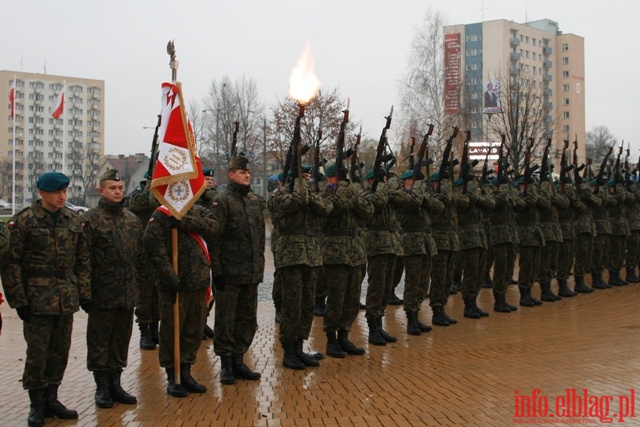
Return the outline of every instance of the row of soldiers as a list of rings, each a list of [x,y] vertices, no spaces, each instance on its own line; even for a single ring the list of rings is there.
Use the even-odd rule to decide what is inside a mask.
[[[81,308],[88,314],[86,337],[88,370],[92,372],[96,383],[95,402],[99,408],[111,408],[115,403],[136,404],[138,399],[124,390],[121,381],[127,358],[135,311],[142,333],[159,343],[158,359],[167,374],[167,394],[177,397],[206,392],[207,387],[197,382],[191,374],[207,317],[212,283],[215,287],[217,301],[214,350],[221,360],[220,380],[224,384],[233,384],[237,378],[257,381],[261,375],[248,369],[242,358],[251,344],[257,328],[257,286],[263,280],[265,235],[263,211],[264,204],[251,190],[248,158],[237,156],[230,160],[228,174],[229,184],[223,193],[206,191],[179,221],[143,189],[131,202],[149,213],[144,223],[125,206],[123,182],[117,170],[107,170],[99,179],[99,204],[80,217],[65,206],[70,178],[59,172],[46,172],[36,181],[40,198],[12,218],[0,234],[2,284],[8,302],[22,320],[27,348],[22,384],[31,398],[28,426],[43,426],[46,418],[78,419],[77,411],[69,409],[58,400],[58,389],[63,379],[69,355],[74,313]],[[178,236],[177,254],[179,269],[173,266],[173,234]],[[179,354],[175,354],[174,328],[178,324]]]
[[[531,307],[599,289],[640,282],[636,274],[640,253],[640,187],[634,182],[587,180],[555,182],[548,176],[538,179],[525,177],[494,179],[481,184],[475,177],[468,181],[431,174],[427,179],[412,169],[388,181],[369,172],[361,184],[356,177],[339,181],[336,163],[325,168],[326,184],[312,192],[309,183],[311,167],[305,168],[304,180],[279,175],[280,186],[268,203],[273,222],[272,247],[276,267],[273,295],[281,341],[285,350],[284,366],[297,370],[319,363],[301,351],[301,342],[308,338],[313,318],[314,300],[327,298],[322,327],[327,336],[327,355],[340,358],[347,354],[362,355],[365,350],[348,340],[349,331],[358,314],[362,282],[366,275],[368,285],[365,305],[369,344],[384,345],[397,339],[384,330],[382,319],[401,270],[405,274],[404,307],[407,318],[407,334],[416,335],[433,330],[418,317],[422,303],[427,297],[433,313],[432,325],[448,326],[458,322],[444,310],[449,296],[457,292],[451,285],[460,280],[465,318],[479,319],[490,314],[476,304],[480,288],[487,283],[493,290],[495,312],[508,313],[519,308],[506,300],[506,290],[513,281],[516,256],[519,252],[519,306]],[[540,286],[540,299],[533,295],[532,289],[536,281]],[[573,270],[575,289],[570,289],[568,279]],[[591,288],[585,282],[586,274],[591,274]],[[551,287],[555,278],[558,285],[557,294]],[[608,282],[603,277],[604,269],[609,269]],[[620,274],[624,264],[626,268],[626,280]]]

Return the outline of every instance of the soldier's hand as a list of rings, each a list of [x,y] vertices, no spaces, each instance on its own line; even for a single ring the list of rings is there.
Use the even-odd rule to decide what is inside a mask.
[[[220,275],[212,277],[213,284],[216,290],[219,291],[224,291],[225,287],[225,282],[224,277],[223,275]]]
[[[80,301],[80,305],[83,311],[84,311],[88,314],[92,312],[94,307],[94,303],[90,300],[82,299]]]
[[[176,218],[174,216],[170,216],[166,222],[165,220],[165,227],[168,228],[180,228],[181,221]]]
[[[31,318],[31,313],[29,305],[21,307],[16,308],[17,313],[20,319],[25,322],[30,322]]]

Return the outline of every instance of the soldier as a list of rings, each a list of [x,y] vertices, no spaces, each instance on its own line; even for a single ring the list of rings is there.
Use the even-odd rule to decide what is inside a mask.
[[[433,186],[433,190],[437,193],[435,197],[443,203],[445,209],[432,215],[432,223],[433,237],[437,247],[437,253],[432,260],[432,272],[431,287],[429,293],[430,303],[433,313],[432,324],[440,326],[447,326],[458,323],[456,319],[449,317],[445,311],[445,306],[450,295],[453,278],[453,271],[456,255],[460,248],[457,228],[458,222],[457,209],[465,208],[469,202],[469,198],[465,195],[453,192],[451,179],[441,178],[439,171],[431,175],[430,179]]]
[[[0,261],[4,255],[7,251],[9,246],[9,233],[8,229],[4,226],[4,222],[0,221]],[[0,293],[0,304],[4,303],[4,299],[2,293]],[[2,329],[2,317],[0,312],[0,334]]]
[[[344,358],[346,354],[363,355],[365,349],[355,346],[348,338],[349,331],[359,312],[359,301],[366,262],[366,253],[363,240],[359,230],[362,222],[370,219],[374,211],[373,205],[363,195],[358,186],[350,186],[348,181],[338,181],[337,168],[335,162],[324,169],[328,181],[322,196],[334,207],[326,219],[324,233],[323,260],[328,288],[327,303],[323,329],[327,337],[327,355],[336,358]]]
[[[220,380],[222,384],[234,384],[236,379],[259,380],[261,375],[250,370],[243,362],[243,355],[249,349],[257,329],[257,288],[264,276],[265,226],[262,201],[250,190],[251,175],[248,158],[241,156],[231,158],[228,169],[229,185],[214,201],[213,212],[219,224],[219,237],[213,246],[213,281],[216,291],[216,306],[214,336],[214,352],[220,357],[222,366]]]
[[[142,244],[143,227],[136,215],[124,208],[124,186],[117,170],[109,169],[100,178],[98,191],[100,195],[98,206],[87,211],[82,217],[83,227],[89,243],[91,259],[91,274],[92,300],[83,306],[88,315],[87,334],[87,368],[93,373],[96,384],[95,403],[100,408],[112,408],[114,402],[129,404],[137,404],[137,399],[121,388],[121,377],[123,368],[127,366],[128,349],[132,331],[134,309],[138,295],[138,279],[147,275],[144,270],[146,259]]]
[[[574,277],[575,281],[574,291],[580,293],[590,293],[594,290],[587,286],[584,281],[584,275],[590,271],[590,267],[593,251],[594,237],[596,233],[596,226],[593,220],[592,213],[593,209],[602,203],[600,199],[594,194],[596,189],[578,177],[580,181],[576,184],[576,196],[580,202],[572,204],[576,215],[574,222],[574,231],[576,236],[575,247]]]
[[[639,263],[640,239],[640,189],[637,182],[630,180],[627,184],[627,193],[633,195],[632,201],[627,204],[627,218],[629,225],[631,234],[627,239],[626,270],[626,280],[631,283],[640,283],[640,278],[634,273]]]
[[[281,171],[278,175],[278,186],[274,191],[271,198],[268,201],[267,206],[272,219],[272,227],[270,244],[270,248],[274,257],[274,259],[277,249],[276,245],[279,237],[278,224],[273,218],[275,213],[273,204],[274,198],[281,189],[284,184],[284,176]],[[275,315],[275,323],[280,324],[282,320],[282,284],[280,276],[280,269],[275,266],[274,275],[274,279],[272,289],[272,298],[274,303]]]
[[[558,295],[562,297],[575,297],[577,293],[568,288],[567,280],[574,263],[574,229],[573,225],[574,219],[574,205],[581,203],[576,197],[575,189],[570,179],[565,178],[565,182],[558,183],[558,192],[565,196],[569,205],[563,209],[558,209],[558,218],[562,234],[562,239],[558,244],[558,253],[555,265],[552,263],[551,268],[555,273],[558,283]]]
[[[607,265],[610,237],[612,230],[609,214],[609,208],[613,206],[618,202],[610,195],[606,181],[601,184],[594,178],[590,183],[591,188],[598,199],[600,199],[601,203],[592,207],[593,220],[596,227],[596,235],[594,238],[591,267],[592,285],[593,289],[607,289],[613,286],[603,280],[602,274]]]
[[[67,365],[71,340],[73,313],[77,312],[80,304],[86,304],[91,297],[89,249],[80,219],[75,213],[64,207],[67,197],[67,190],[70,180],[66,175],[56,172],[48,172],[39,177],[36,184],[41,200],[37,200],[29,207],[24,209],[11,219],[8,225],[10,232],[10,247],[3,260],[2,267],[2,282],[9,305],[16,310],[23,323],[24,333],[27,349],[22,385],[29,393],[31,404],[28,420],[29,426],[44,426],[44,418],[53,416],[64,419],[78,419],[77,411],[67,409],[57,398],[57,393]]]
[[[318,271],[322,266],[322,251],[316,238],[314,225],[318,217],[325,217],[334,207],[316,193],[309,193],[305,180],[296,179],[292,192],[287,183],[275,193],[272,203],[273,219],[279,232],[274,256],[275,266],[279,270],[282,292],[282,320],[280,326],[280,340],[284,350],[283,367],[300,370],[306,366],[315,367],[319,366],[319,361],[303,352],[303,343],[309,336],[313,320],[313,308],[316,294],[315,289]]]
[[[626,191],[623,184],[612,178],[609,182],[609,191],[614,199],[616,200],[616,204],[608,207],[609,214],[612,231],[610,238],[609,259],[608,263],[609,273],[609,284],[616,286],[627,285],[629,282],[623,279],[620,275],[620,271],[623,265],[626,249],[627,236],[631,234],[628,222],[626,218],[626,206],[634,201],[634,195]]]
[[[420,307],[428,292],[431,268],[431,259],[436,253],[436,245],[430,233],[431,220],[428,213],[440,211],[444,208],[443,203],[435,198],[425,186],[423,180],[416,181],[415,172],[411,169],[401,175],[404,190],[412,196],[410,202],[398,207],[398,217],[402,230],[403,260],[405,275],[404,295],[403,299],[407,320],[407,333],[411,335],[419,335],[423,332],[430,332],[432,327],[421,322],[418,317]],[[417,177],[423,178],[420,172]]]
[[[160,296],[160,329],[159,362],[161,367],[165,368],[168,380],[167,393],[174,397],[186,397],[189,392],[204,393],[207,389],[204,385],[197,383],[191,375],[191,367],[195,362],[197,352],[201,342],[207,310],[207,292],[210,285],[211,250],[218,227],[216,219],[209,210],[194,204],[180,220],[175,219],[167,208],[160,206],[152,215],[147,226],[144,238],[145,249],[156,273],[156,283]],[[179,341],[180,384],[176,384],[176,356],[174,352],[174,306],[178,304]],[[178,239],[178,273],[175,272],[172,261],[172,229],[177,229]]]
[[[138,299],[135,310],[136,319],[140,332],[140,348],[147,350],[154,350],[159,343],[158,329],[160,316],[159,315],[159,294],[155,282],[155,278],[154,274],[146,274],[140,278],[138,285]],[[144,175],[144,180],[140,182],[140,188],[133,191],[130,197],[129,204],[129,208],[139,219],[142,225],[145,229],[153,212],[160,206],[158,202],[151,194],[147,185],[147,181],[150,177],[150,173],[148,170]],[[147,256],[145,271],[154,271]]]

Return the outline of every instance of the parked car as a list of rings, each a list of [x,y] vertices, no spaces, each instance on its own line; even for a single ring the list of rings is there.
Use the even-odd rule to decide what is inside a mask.
[[[75,205],[70,202],[65,202],[65,206],[80,215],[89,210],[89,208],[83,206],[79,206]]]
[[[13,207],[12,203],[7,201],[3,199],[0,199],[0,209],[2,209],[11,210]]]

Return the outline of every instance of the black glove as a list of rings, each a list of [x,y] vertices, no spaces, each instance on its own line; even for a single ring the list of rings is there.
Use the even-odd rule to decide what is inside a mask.
[[[224,291],[225,287],[225,282],[224,277],[223,275],[220,275],[212,277],[213,284],[216,290],[219,291]]]
[[[170,298],[170,300],[174,305],[177,299],[177,294],[180,289],[180,282],[178,277],[172,274],[170,278],[169,283],[167,287],[167,293],[168,291]]]
[[[85,311],[88,314],[92,312],[94,308],[94,303],[90,300],[85,299],[81,299],[80,302],[80,306],[84,312]]]
[[[165,220],[165,227],[168,228],[180,228],[181,221],[177,219],[173,216],[170,216],[166,222]]]
[[[25,322],[30,322],[31,318],[31,313],[29,305],[21,307],[16,308],[17,313],[20,319]]]

